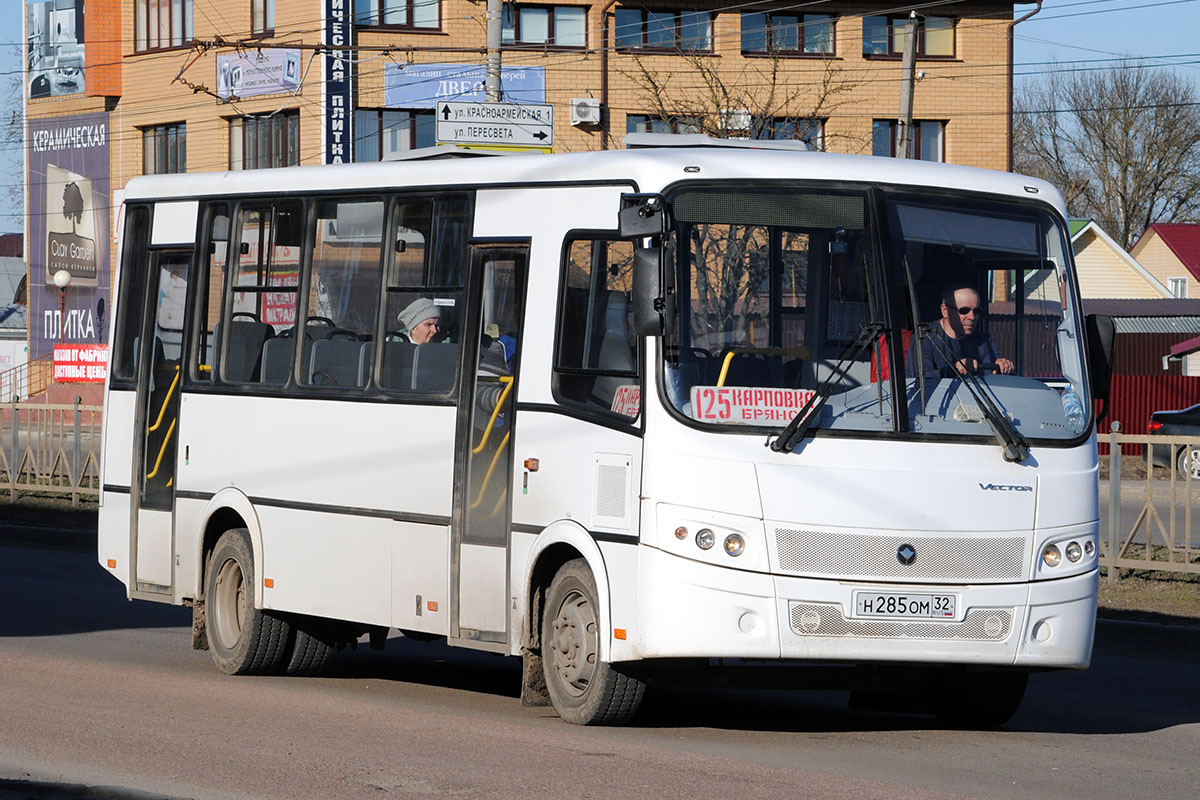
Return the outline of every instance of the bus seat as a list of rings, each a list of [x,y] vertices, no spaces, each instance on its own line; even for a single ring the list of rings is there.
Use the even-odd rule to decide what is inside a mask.
[[[282,385],[286,383],[291,370],[292,339],[288,337],[275,337],[267,340],[263,346],[261,368],[261,379],[264,384]]]
[[[724,383],[725,386],[756,386],[760,387],[781,385],[782,375],[782,366],[777,359],[768,359],[764,353],[735,353],[730,360]],[[773,366],[779,369],[780,375],[774,375]],[[721,364],[725,357],[723,353]]]
[[[410,389],[412,382],[413,363],[417,346],[408,341],[384,341],[381,381],[382,386],[393,389]]]
[[[262,322],[239,319],[234,319],[229,325],[225,365],[223,376],[226,380],[233,382],[258,382],[263,348],[266,341],[274,337],[274,330],[272,326]]]
[[[412,389],[427,392],[446,392],[453,388],[459,362],[460,349],[458,343],[432,343],[416,347],[413,359],[412,380]]]
[[[350,387],[361,387],[365,385],[366,374],[369,370],[369,357],[370,343],[347,339],[322,339],[313,343],[308,375],[309,383],[315,385]]]

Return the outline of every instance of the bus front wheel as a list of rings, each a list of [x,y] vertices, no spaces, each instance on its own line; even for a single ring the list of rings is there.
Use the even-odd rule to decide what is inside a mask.
[[[565,722],[582,725],[618,725],[629,721],[637,711],[644,694],[644,682],[619,670],[600,658],[600,633],[597,596],[594,578],[584,559],[576,559],[563,564],[552,581],[548,593],[542,625],[542,657],[548,693],[555,709]]]
[[[208,560],[205,582],[206,630],[210,651],[218,668],[226,674],[266,674],[276,671],[287,652],[290,632],[288,623],[273,613],[254,607],[255,569],[249,533],[245,528],[227,530],[219,539]]]

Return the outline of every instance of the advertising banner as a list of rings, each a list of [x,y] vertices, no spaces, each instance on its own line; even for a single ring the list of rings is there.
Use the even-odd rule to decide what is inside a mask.
[[[81,94],[85,91],[84,74],[84,0],[30,0],[27,4],[27,40],[26,57],[28,65],[28,95],[31,99]]]
[[[216,59],[217,81],[217,95],[222,99],[245,98],[261,95],[291,92],[299,87],[301,78],[301,55],[298,49],[263,49],[242,54],[218,55]]]
[[[400,65],[389,62],[385,68],[385,103],[388,108],[434,108],[439,101],[485,102],[485,66],[479,65],[440,63]],[[501,69],[502,101],[510,103],[545,104],[545,71],[543,67],[506,66]]]
[[[30,268],[29,297],[30,359],[51,355],[54,344],[107,344],[107,319],[110,291],[110,233],[108,116],[105,112],[63,117],[29,119],[27,125],[28,159],[29,237],[27,247]],[[70,275],[68,286],[60,289],[55,283],[55,274],[62,270]]]
[[[80,383],[103,383],[107,376],[108,348],[104,345],[55,345],[54,349],[53,364],[53,374],[55,382]]]
[[[351,60],[352,15],[351,0],[325,0],[324,10],[325,20],[324,89],[324,163],[329,164],[349,163],[352,159],[351,149],[353,109]]]

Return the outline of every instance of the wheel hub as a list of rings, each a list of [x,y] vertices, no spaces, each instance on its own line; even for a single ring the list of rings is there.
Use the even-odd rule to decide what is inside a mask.
[[[564,599],[552,623],[553,640],[550,644],[554,667],[564,686],[576,696],[582,695],[591,684],[597,661],[597,622],[590,603],[580,592],[572,592]]]

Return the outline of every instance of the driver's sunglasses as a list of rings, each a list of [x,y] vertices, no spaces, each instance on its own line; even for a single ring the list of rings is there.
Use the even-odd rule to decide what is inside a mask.
[[[977,315],[982,311],[982,307],[974,307],[965,306],[961,307],[957,307],[957,311],[960,316],[964,316],[970,313]]]

